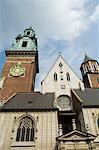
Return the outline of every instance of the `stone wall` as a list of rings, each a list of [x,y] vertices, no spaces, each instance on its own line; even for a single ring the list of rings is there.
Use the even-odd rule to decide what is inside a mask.
[[[99,108],[83,108],[83,114],[84,118],[85,126],[89,134],[90,133],[94,135],[96,135],[95,142],[94,140],[95,144],[96,148],[95,146],[96,150],[98,150],[99,148],[99,129],[97,119],[98,121],[99,115]]]
[[[29,113],[23,112],[1,112],[0,115],[0,150],[21,150],[25,149],[32,150],[54,150],[56,145],[56,139],[55,139],[58,135],[58,127],[57,112],[55,111],[53,111],[45,112],[27,112]],[[29,116],[33,117],[34,121],[35,119],[36,124],[35,141],[31,143],[27,142],[24,142],[20,143],[16,142],[16,134],[18,122],[20,119],[20,117]]]

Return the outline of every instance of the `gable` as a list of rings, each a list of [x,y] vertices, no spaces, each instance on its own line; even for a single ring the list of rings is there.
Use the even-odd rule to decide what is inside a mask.
[[[66,92],[66,95],[70,96],[70,89],[73,88],[80,88],[78,87],[83,86],[83,82],[81,80],[78,76],[67,63],[63,58],[62,56],[59,56],[55,63],[51,69],[48,73],[44,80],[42,82],[42,88],[41,88],[43,93],[49,92],[53,92],[60,93],[59,95],[65,94]],[[54,74],[57,74],[57,80],[55,83],[54,78]],[[70,78],[68,81],[67,77],[67,74],[69,74]]]
[[[56,138],[60,141],[83,141],[88,139],[93,140],[94,140],[96,136],[93,135],[88,133],[83,132],[76,130],[75,130],[71,132]]]
[[[49,77],[51,73],[59,71],[58,68],[60,64],[61,62],[63,66],[63,70],[67,70],[65,71],[68,72],[73,75],[79,80],[81,81],[81,79],[79,77],[69,65],[64,59],[61,55],[57,58],[57,59],[54,64],[51,68],[48,73],[44,79],[45,80]]]

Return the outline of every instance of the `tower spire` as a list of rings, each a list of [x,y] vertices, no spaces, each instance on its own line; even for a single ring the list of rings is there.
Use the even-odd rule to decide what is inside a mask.
[[[88,88],[90,87],[99,88],[99,85],[97,77],[98,79],[99,77],[99,65],[97,61],[98,60],[93,59],[86,54],[85,53],[85,57],[81,65],[80,69],[82,74],[83,80],[85,87],[89,87]]]

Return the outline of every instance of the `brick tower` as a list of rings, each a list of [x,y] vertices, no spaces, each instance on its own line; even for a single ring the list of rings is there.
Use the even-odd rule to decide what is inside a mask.
[[[25,30],[23,35],[19,34],[16,38],[16,40],[15,44],[13,44],[9,50],[5,51],[6,57],[6,61],[4,65],[4,66],[0,80],[0,100],[7,100],[12,96],[18,92],[30,92],[34,91],[35,78],[36,74],[37,73],[39,72],[38,63],[38,56],[37,43],[37,39],[35,36],[35,32],[31,27]]]
[[[85,56],[83,63],[82,63],[80,68],[82,75],[84,84],[86,88],[99,88],[99,65],[97,61],[93,59],[86,55]]]

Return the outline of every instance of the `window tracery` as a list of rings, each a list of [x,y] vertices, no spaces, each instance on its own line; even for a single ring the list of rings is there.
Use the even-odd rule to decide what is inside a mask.
[[[28,117],[23,117],[25,118],[21,118],[23,119],[21,120],[19,125],[17,129],[16,141],[34,141],[34,130],[35,126],[33,120],[32,119]]]

